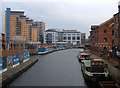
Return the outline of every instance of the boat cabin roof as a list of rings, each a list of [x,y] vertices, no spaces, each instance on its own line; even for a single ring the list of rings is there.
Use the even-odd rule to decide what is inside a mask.
[[[80,53],[80,55],[89,55],[86,53]]]
[[[93,59],[93,61],[101,62],[105,61],[102,59]]]
[[[91,60],[84,60],[82,61],[86,67],[91,67],[92,66]],[[102,63],[104,63],[104,60],[100,59],[93,59],[92,62],[96,62],[95,63],[99,62],[99,64]]]

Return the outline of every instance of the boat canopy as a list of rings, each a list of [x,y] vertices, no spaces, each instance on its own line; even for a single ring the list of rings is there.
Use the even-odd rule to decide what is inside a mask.
[[[86,67],[91,67],[91,60],[84,60],[83,62]]]

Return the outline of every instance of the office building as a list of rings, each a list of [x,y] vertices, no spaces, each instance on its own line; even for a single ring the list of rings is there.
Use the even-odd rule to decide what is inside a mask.
[[[44,43],[49,44],[68,44],[72,45],[73,44],[74,45],[81,44],[81,32],[80,32],[76,30],[65,30],[59,31],[55,29],[48,29],[50,30],[46,30],[44,34]]]

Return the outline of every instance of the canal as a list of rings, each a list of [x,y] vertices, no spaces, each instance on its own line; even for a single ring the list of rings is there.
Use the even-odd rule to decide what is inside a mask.
[[[38,62],[25,72],[12,82],[8,85],[11,86],[85,86],[83,87],[88,88],[85,82],[84,81],[84,80],[81,70],[80,64],[77,59],[77,55],[80,49],[66,49],[68,50],[63,50],[54,52],[46,55],[41,55],[35,56],[33,57],[38,57]]]

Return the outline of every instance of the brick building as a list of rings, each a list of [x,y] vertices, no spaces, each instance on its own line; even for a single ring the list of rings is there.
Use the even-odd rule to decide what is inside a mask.
[[[90,37],[90,46],[91,50],[93,50],[100,53],[105,51],[107,56],[109,52],[110,54],[111,52],[111,57],[115,56],[114,57],[114,58],[117,57],[119,58],[120,56],[120,17],[119,19],[120,13],[120,1],[118,7],[119,8],[119,12],[113,15],[113,17],[99,25],[93,25],[91,26]]]
[[[84,44],[85,42],[85,36],[86,38],[85,33],[81,33],[81,43]]]
[[[113,48],[118,48],[119,51],[120,49],[120,30],[119,17],[119,13],[116,13],[114,16],[114,24],[112,25],[113,29]]]
[[[110,19],[99,25],[95,25],[91,26],[90,37],[90,45],[91,49],[95,50],[96,51],[101,51],[108,50],[106,51],[112,50],[112,26],[111,26],[113,22],[113,18]]]

